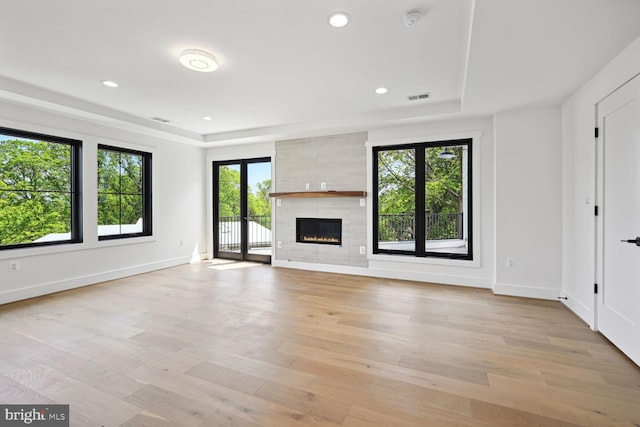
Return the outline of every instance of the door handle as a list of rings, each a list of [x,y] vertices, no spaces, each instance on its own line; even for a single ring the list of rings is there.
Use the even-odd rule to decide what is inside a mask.
[[[635,239],[630,239],[624,240],[626,239],[621,240],[621,242],[628,243],[632,243],[636,245],[636,246],[640,246],[640,237],[636,237]]]

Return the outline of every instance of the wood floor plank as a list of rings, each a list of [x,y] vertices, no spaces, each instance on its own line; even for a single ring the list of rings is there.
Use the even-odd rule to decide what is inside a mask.
[[[350,406],[349,403],[309,391],[281,385],[273,382],[269,382],[260,387],[253,395],[276,403],[289,408],[295,408],[305,414],[305,419],[319,420],[323,422],[333,423],[336,425],[340,425],[348,414]]]
[[[126,375],[116,370],[112,369],[110,365],[102,365],[67,352],[56,349],[53,349],[45,353],[40,353],[30,357],[30,363],[37,363],[51,368],[68,377],[81,382],[94,388],[118,398],[122,398],[141,388],[143,385]]]
[[[180,427],[181,424],[173,422],[157,415],[146,412],[148,411],[144,411],[137,414],[128,420],[121,424],[121,427]]]
[[[543,415],[573,423],[600,426],[612,426],[625,425],[624,420],[630,420],[627,425],[637,424],[638,414],[638,402],[632,398],[621,400],[609,396],[610,389],[606,388],[604,393],[595,395],[583,390],[569,390],[552,386],[532,384],[513,378],[508,378],[492,375],[490,379],[493,387],[505,394],[509,393],[515,389],[522,389],[521,395],[535,403],[538,409],[537,413]],[[522,404],[518,407],[511,405],[511,409],[523,410]]]
[[[212,349],[209,351],[196,353],[210,362],[214,362],[219,365],[260,378],[276,382],[284,381],[289,385],[297,387],[303,387],[313,381],[314,377],[303,373],[297,372],[288,368],[284,368],[240,355],[220,350]]]
[[[68,404],[74,403],[72,409],[83,417],[92,420],[92,423],[118,425],[141,410],[129,404],[123,400],[102,392],[99,388],[95,388],[67,376],[54,369],[42,364],[37,364],[32,367],[15,373],[12,377],[13,380],[39,393],[57,403]],[[18,402],[23,404],[28,402]]]
[[[4,403],[58,403],[70,405],[72,426],[277,426],[369,427],[458,426],[462,427],[517,426],[640,426],[640,369],[558,302],[493,295],[490,290],[276,268],[262,265],[216,261],[180,266],[12,304],[0,306],[0,401]]]
[[[203,379],[240,392],[252,395],[265,384],[265,380],[250,374],[245,373],[241,371],[223,366],[207,362],[202,362],[185,372],[186,374]]]
[[[493,422],[493,420],[501,420],[501,424],[517,427],[578,427],[577,424],[567,422],[524,411],[517,410],[502,406],[476,400],[472,402],[473,419],[485,422]]]
[[[260,427],[260,424],[255,423],[244,419],[224,412],[219,409],[215,409],[213,412],[208,415],[204,420],[201,425],[203,427],[209,427],[213,426],[220,427]]]
[[[471,382],[483,385],[488,385],[489,383],[486,369],[468,368],[465,364],[457,363],[458,364],[434,362],[426,358],[411,356],[407,355],[401,357],[398,363],[399,366],[443,376],[454,378],[462,381]]]
[[[145,365],[130,373],[133,377],[173,392],[181,394],[210,408],[214,411],[218,409],[235,417],[262,425],[290,425],[303,426],[312,421],[317,424],[316,420],[305,416],[304,412],[295,408],[288,408],[273,402],[251,395],[246,394],[200,378],[169,370],[159,369],[151,365]],[[319,423],[327,426],[334,423]]]
[[[149,384],[129,395],[124,398],[125,401],[140,408],[144,409],[181,425],[188,426],[199,426],[211,414],[212,410],[196,401],[174,392]]]
[[[0,401],[4,404],[21,404],[27,402],[34,404],[41,404],[56,403],[54,400],[42,394],[30,387],[4,375],[0,375]]]

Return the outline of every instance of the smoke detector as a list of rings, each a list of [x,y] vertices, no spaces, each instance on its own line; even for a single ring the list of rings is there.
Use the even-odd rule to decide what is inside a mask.
[[[425,13],[420,10],[415,9],[417,10],[411,10],[407,12],[403,15],[403,20],[404,22],[407,27],[411,27],[415,25],[422,17]]]

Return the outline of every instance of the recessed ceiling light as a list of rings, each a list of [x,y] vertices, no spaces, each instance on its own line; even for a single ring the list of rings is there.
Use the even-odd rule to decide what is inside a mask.
[[[330,25],[336,28],[340,28],[346,26],[350,21],[350,15],[344,12],[336,12],[329,17],[329,21]]]
[[[389,92],[389,89],[385,87],[380,87],[376,89],[375,88],[375,93],[378,94],[385,94]]]
[[[182,65],[191,70],[202,72],[210,72],[215,71],[218,67],[215,57],[211,54],[205,51],[196,49],[187,49],[182,52],[180,56],[180,61]]]
[[[202,119],[208,121],[210,121],[214,119],[210,116],[203,116]]]
[[[112,88],[116,88],[120,85],[119,84],[113,81],[107,80],[102,80],[102,84],[108,87]]]

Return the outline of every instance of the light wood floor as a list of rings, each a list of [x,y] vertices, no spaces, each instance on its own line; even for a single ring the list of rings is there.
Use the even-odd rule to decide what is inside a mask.
[[[484,290],[253,266],[205,264],[183,266],[0,307],[0,403],[70,403],[72,426],[362,426],[640,426],[640,369],[557,302],[495,296]]]

